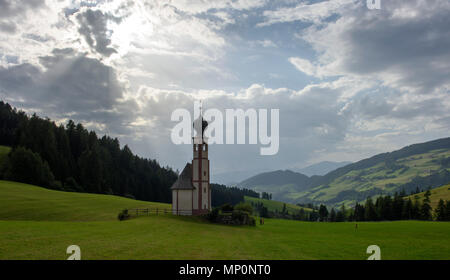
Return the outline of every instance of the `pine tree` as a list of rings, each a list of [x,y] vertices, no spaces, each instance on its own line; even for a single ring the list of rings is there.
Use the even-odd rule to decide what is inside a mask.
[[[446,213],[448,209],[446,209],[446,206],[443,200],[441,198],[440,200],[437,207],[436,206],[435,212],[436,220],[439,221],[445,221],[446,219]]]
[[[346,219],[346,211],[345,206],[343,203],[339,211],[337,212],[336,217],[336,222],[344,222]]]
[[[366,200],[365,209],[365,221],[376,221],[377,219],[377,213],[375,207],[371,198],[370,197]]]
[[[403,217],[400,219],[409,220],[413,218],[413,205],[411,199],[409,198],[403,205],[402,213],[401,217]]]
[[[416,198],[413,205],[412,212],[412,218],[417,220],[420,219],[421,219],[421,211],[420,213],[421,206],[420,202],[418,198]]]
[[[321,204],[319,208],[319,217],[320,221],[326,221],[328,217],[328,211],[325,205]]]
[[[432,218],[431,209],[432,209],[429,203],[424,201],[421,207],[420,211],[421,219],[424,220],[431,220]]]
[[[330,214],[329,221],[332,222],[336,222],[336,216],[337,216],[335,211],[333,207],[330,212]]]
[[[425,192],[423,203],[421,209],[421,218],[424,220],[431,220],[432,218],[431,210],[432,210],[431,206],[430,205],[430,199],[431,193],[429,189]]]

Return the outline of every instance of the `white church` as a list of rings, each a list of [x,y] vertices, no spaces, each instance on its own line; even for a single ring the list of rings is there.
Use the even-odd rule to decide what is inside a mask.
[[[201,127],[201,131],[197,131],[197,136],[193,140],[193,156],[192,163],[187,163],[177,180],[171,187],[172,193],[172,213],[175,215],[199,215],[206,214],[211,208],[210,168],[208,156],[208,145],[203,134],[208,124],[204,119],[200,116],[197,122],[200,122],[200,118],[202,124],[195,127]]]

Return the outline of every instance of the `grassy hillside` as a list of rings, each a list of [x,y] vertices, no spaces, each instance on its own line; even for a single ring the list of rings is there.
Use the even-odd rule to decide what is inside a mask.
[[[270,211],[276,212],[275,211],[281,212],[283,208],[284,202],[277,201],[264,199],[261,199],[253,197],[246,196],[244,197],[246,202],[261,203],[261,201],[266,208]],[[300,207],[300,206],[294,204],[286,203],[286,208],[291,214],[299,212],[302,208],[306,211],[312,211],[312,209]]]
[[[287,259],[367,259],[366,248],[373,244],[380,246],[382,259],[450,259],[450,223],[409,221],[397,222],[360,223],[356,232],[353,223],[314,223],[285,220],[267,219],[265,225],[253,227],[243,226],[228,226],[208,223],[196,217],[180,217],[169,215],[157,215],[143,216],[120,222],[115,219],[117,212],[126,207],[154,206],[155,204],[111,196],[58,192],[22,184],[0,181],[0,259],[67,259],[66,248],[73,244],[80,246],[82,259]]]
[[[450,201],[450,184],[437,188],[431,190],[430,203],[433,209],[438,205],[440,199],[442,199],[445,201]],[[405,199],[410,198],[414,201],[416,197],[416,195],[421,203],[423,201],[425,192],[421,192],[421,193],[413,195],[410,196]]]
[[[0,180],[0,220],[23,220],[46,221],[115,221],[119,212],[125,208],[164,208],[169,209],[171,205],[167,204],[140,201],[129,199],[117,196],[56,191],[25,184]]]
[[[257,175],[243,182],[247,188],[258,191],[272,193],[275,200],[293,203],[311,203],[318,204],[322,203],[331,206],[338,207],[342,204],[349,206],[364,201],[369,197],[390,194],[404,190],[408,193],[414,190],[418,187],[422,189],[437,187],[450,182],[450,137],[425,143],[408,146],[400,150],[389,153],[380,154],[375,156],[337,169],[323,176],[314,176],[309,178],[299,173],[275,171]],[[271,177],[271,180],[266,180],[266,177]]]
[[[424,177],[441,172],[450,171],[449,167],[440,164],[440,160],[445,159],[450,157],[450,150],[446,149],[439,149],[398,159],[392,162],[382,162],[370,167],[350,171],[335,178],[327,184],[323,184],[301,193],[293,193],[288,195],[291,200],[304,202],[309,201],[322,202],[331,205],[338,205],[342,203],[349,205],[357,201],[362,201],[369,196],[375,196],[382,193],[385,194],[402,190],[402,185],[411,181],[417,177]],[[427,186],[420,186],[424,188]]]

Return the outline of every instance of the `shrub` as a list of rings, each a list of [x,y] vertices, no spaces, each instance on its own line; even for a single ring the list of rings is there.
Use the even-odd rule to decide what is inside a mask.
[[[121,211],[118,215],[118,217],[119,221],[121,221],[129,218],[130,216],[127,209],[125,209]]]
[[[249,218],[248,225],[252,226],[256,226],[256,221],[254,217],[253,216],[249,216]]]
[[[226,212],[230,212],[234,210],[233,206],[227,203],[225,204],[223,204],[220,208],[220,210]]]
[[[218,220],[217,219],[219,214],[219,209],[217,208],[213,208],[213,210],[208,213],[206,217],[210,222],[214,222]]]

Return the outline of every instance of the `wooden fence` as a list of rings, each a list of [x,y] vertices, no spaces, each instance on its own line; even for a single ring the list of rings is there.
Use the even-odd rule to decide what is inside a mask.
[[[174,214],[172,209],[164,208],[163,209],[159,208],[136,208],[132,209],[127,209],[129,215],[138,216],[148,216],[152,214],[159,215],[173,214],[180,215],[191,215],[192,211],[179,210],[175,212]]]

